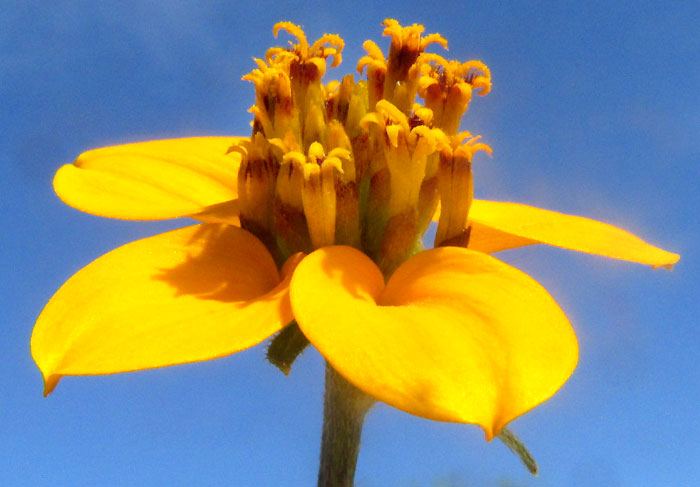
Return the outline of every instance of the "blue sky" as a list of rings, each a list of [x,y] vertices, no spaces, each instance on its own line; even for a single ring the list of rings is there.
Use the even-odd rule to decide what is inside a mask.
[[[672,273],[541,246],[509,251],[498,256],[531,274],[552,293],[574,324],[582,347],[579,367],[564,388],[550,401],[511,424],[539,460],[541,475],[532,479],[500,442],[485,443],[477,427],[429,422],[381,405],[369,413],[357,475],[357,486],[691,486],[700,484],[700,419],[698,256],[700,189],[700,47],[698,2],[541,2],[383,2],[381,7],[364,2],[277,2],[119,1],[8,1],[0,14],[0,193],[4,228],[0,258],[0,305],[6,316],[0,334],[3,373],[0,377],[0,484],[9,486],[278,485],[315,485],[321,422],[323,361],[315,351],[307,351],[287,378],[265,363],[263,346],[213,362],[114,376],[65,379],[53,395],[44,400],[40,375],[29,356],[29,339],[36,314],[65,279],[95,258],[121,244],[185,224],[181,221],[147,223],[112,221],[83,214],[60,203],[50,187],[54,171],[86,149],[124,142],[194,135],[241,135],[249,131],[252,85],[239,80],[273,41],[271,27],[279,19],[304,25],[311,39],[325,32],[343,35],[347,45],[337,76],[353,71],[364,39],[371,38],[386,46],[379,23],[388,16],[405,23],[419,22],[449,39],[452,58],[484,60],[493,71],[493,93],[473,103],[462,127],[480,135],[494,148],[494,157],[476,162],[476,197],[526,203],[609,221],[683,256]]]

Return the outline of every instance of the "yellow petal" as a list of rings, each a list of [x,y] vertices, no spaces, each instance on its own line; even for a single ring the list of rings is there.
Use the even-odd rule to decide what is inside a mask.
[[[237,198],[237,175],[241,155],[235,152],[226,154],[228,148],[239,139],[232,137],[198,137],[136,143],[90,150],[80,155],[74,163],[65,165],[58,170],[54,178],[54,188],[58,196],[67,204],[82,211],[100,216],[133,220],[149,220],[173,218],[199,213],[206,207]]]
[[[468,219],[472,228],[468,248],[482,252],[491,253],[512,248],[541,243],[582,252],[659,267],[670,268],[679,260],[680,256],[649,244],[629,232],[605,223],[582,217],[565,214],[516,203],[474,200],[470,209]],[[439,218],[439,211],[433,219]]]
[[[205,223],[221,223],[236,226],[240,226],[240,209],[238,200],[231,200],[216,204],[206,207],[194,214],[188,216]]]
[[[31,340],[32,354],[45,379],[48,394],[61,376],[116,373],[211,359],[227,355],[255,345],[280,329],[293,319],[288,296],[288,285],[294,262],[288,265],[281,280],[272,258],[262,243],[249,233],[237,227],[205,224],[187,227],[124,245],[103,256],[79,271],[64,284],[46,305],[36,323]]]
[[[400,266],[385,287],[383,277],[374,263],[360,252],[348,247],[325,247],[307,256],[297,268],[292,279],[290,293],[293,311],[299,326],[311,342],[340,373],[360,389],[380,400],[412,414],[435,420],[479,424],[490,440],[507,423],[552,396],[572,373],[578,358],[577,340],[567,318],[546,291],[529,276],[485,254],[460,248],[446,247],[422,252]]]

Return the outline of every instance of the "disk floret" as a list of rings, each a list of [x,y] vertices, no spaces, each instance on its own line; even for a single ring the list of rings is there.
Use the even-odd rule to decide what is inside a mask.
[[[416,24],[404,28],[396,20],[386,19],[384,34],[392,39],[387,57],[373,41],[363,43],[367,53],[358,63],[358,73],[367,73],[367,79],[356,81],[352,75],[322,84],[328,67],[335,67],[341,63],[344,41],[337,35],[325,34],[311,45],[300,27],[286,21],[274,25],[273,34],[285,31],[295,38],[296,43],[269,49],[263,59],[254,59],[258,67],[242,78],[253,83],[256,91],[252,138],[230,149],[240,154],[239,189],[240,225],[260,237],[280,263],[294,252],[308,252],[327,245],[349,245],[365,252],[389,275],[402,262],[421,248],[421,239],[441,199],[445,223],[439,223],[440,244],[463,244],[465,239],[453,238],[465,234],[467,201],[471,201],[471,161],[474,151],[487,148],[476,139],[456,132],[474,90],[483,95],[491,88],[489,68],[477,61],[462,63],[424,52],[427,46],[435,43],[447,48],[447,41],[439,34],[422,35],[423,27]],[[425,103],[416,102],[419,95]]]
[[[474,92],[484,97],[491,89],[491,76],[488,67],[480,61],[472,60],[463,63],[458,61],[448,60],[436,54],[426,53],[421,56],[421,65],[422,75],[419,83],[418,92],[425,102],[425,106],[433,111],[435,125],[443,129],[448,135],[456,135],[462,117],[467,110],[470,101]]]
[[[438,182],[439,192],[442,209],[434,242],[435,246],[464,246],[468,243],[470,229],[464,225],[473,199],[473,187],[472,160],[475,152],[482,150],[490,155],[492,151],[488,145],[479,142],[480,136],[474,137],[468,132],[463,132],[451,137],[449,144],[443,146],[439,153],[438,176]]]

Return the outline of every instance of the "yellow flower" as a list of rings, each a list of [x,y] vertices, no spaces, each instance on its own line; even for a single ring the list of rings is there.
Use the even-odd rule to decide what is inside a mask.
[[[274,26],[295,36],[299,44],[271,49],[248,76],[257,90],[251,138],[213,137],[153,141],[91,150],[59,169],[53,183],[58,196],[73,208],[104,217],[139,220],[191,217],[202,223],[123,245],[80,270],[57,291],[39,316],[32,337],[32,354],[44,377],[47,395],[65,375],[109,374],[212,359],[252,347],[293,323],[340,374],[362,391],[394,407],[425,418],[481,425],[489,440],[509,422],[552,396],[570,376],[578,360],[577,340],[567,318],[547,292],[532,278],[489,255],[496,251],[539,243],[655,266],[671,267],[680,258],[605,223],[518,204],[473,200],[472,161],[475,152],[492,150],[467,132],[456,131],[473,93],[484,95],[491,89],[491,73],[481,61],[455,62],[423,51],[429,44],[447,45],[440,35],[421,36],[423,26],[402,27],[390,19],[384,23],[392,44],[387,57],[370,40],[357,69],[367,68],[368,80],[356,82],[351,76],[323,85],[328,57],[340,64],[343,40],[328,34],[310,46],[300,28],[287,22]],[[432,218],[438,221],[436,248],[422,251],[421,239]]]

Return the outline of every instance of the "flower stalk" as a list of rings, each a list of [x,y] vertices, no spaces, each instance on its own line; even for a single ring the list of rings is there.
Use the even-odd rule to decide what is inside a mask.
[[[365,416],[375,401],[372,397],[361,391],[351,384],[335,371],[330,364],[326,363],[326,368],[324,402],[324,417],[322,434],[321,453],[318,480],[318,487],[352,487],[354,483],[354,478],[360,446],[361,434]]]

